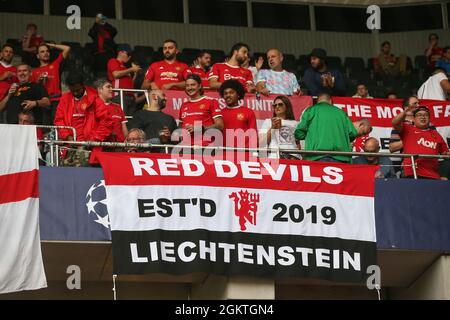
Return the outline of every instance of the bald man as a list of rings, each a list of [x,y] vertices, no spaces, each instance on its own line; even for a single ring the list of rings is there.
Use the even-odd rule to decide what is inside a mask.
[[[284,58],[283,55],[279,49],[274,48],[267,51],[267,58],[270,69],[262,69],[258,72],[256,80],[257,86],[257,91],[262,94],[267,96],[271,94],[277,94],[290,95],[299,94],[301,91],[297,80],[294,74],[283,69],[282,63]]]
[[[380,165],[380,169],[376,172],[375,177],[378,178],[395,178],[395,173],[392,164],[391,160],[387,157],[369,156],[363,156],[365,155],[354,158],[352,162],[354,164]],[[364,152],[373,153],[378,153],[380,149],[379,143],[377,139],[370,136],[364,143]]]
[[[142,110],[138,110],[133,116],[133,119],[128,124],[128,129],[138,128],[144,131],[148,140],[152,143],[170,143],[171,134],[177,127],[175,119],[162,111],[165,108],[167,99],[165,93],[159,89],[149,90],[149,105],[146,104]]]

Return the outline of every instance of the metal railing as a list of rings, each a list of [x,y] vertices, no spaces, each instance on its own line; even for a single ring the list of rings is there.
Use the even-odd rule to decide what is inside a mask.
[[[55,140],[59,140],[58,128],[59,129],[63,129],[72,130],[72,135],[75,142],[77,137],[76,135],[76,131],[74,127],[68,126],[61,126],[41,125],[36,125],[36,128],[47,129],[54,129],[55,135]],[[50,150],[50,166],[59,166],[59,145],[57,145],[49,144]]]
[[[415,164],[416,159],[421,158],[444,159],[450,159],[450,155],[409,154],[384,153],[354,152],[332,151],[321,151],[305,150],[276,148],[246,148],[234,147],[212,146],[186,145],[182,145],[143,143],[107,142],[83,141],[69,141],[47,140],[39,140],[38,142],[57,145],[69,145],[91,147],[129,148],[149,149],[154,148],[160,148],[164,149],[166,153],[169,153],[169,149],[190,149],[196,151],[197,150],[233,151],[254,152],[266,154],[276,153],[278,155],[281,153],[294,154],[315,155],[358,156],[387,157],[410,158],[414,177],[417,180],[416,162]]]
[[[143,93],[144,93],[147,103],[147,105],[150,105],[149,98],[148,90],[140,89],[126,89],[116,88],[118,89],[113,89],[113,91],[118,92],[119,92],[120,98],[120,105],[123,111],[124,110],[124,106],[123,108],[124,102],[124,92]],[[133,118],[130,116],[126,116],[126,118]]]

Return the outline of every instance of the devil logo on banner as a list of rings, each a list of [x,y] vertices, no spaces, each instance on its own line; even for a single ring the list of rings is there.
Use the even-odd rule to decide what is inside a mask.
[[[247,220],[250,224],[256,225],[257,204],[260,200],[260,195],[256,193],[251,194],[247,191],[240,190],[238,193],[234,192],[229,195],[229,198],[234,200],[234,207],[235,215],[239,217],[239,221],[242,232],[246,230],[246,224]]]

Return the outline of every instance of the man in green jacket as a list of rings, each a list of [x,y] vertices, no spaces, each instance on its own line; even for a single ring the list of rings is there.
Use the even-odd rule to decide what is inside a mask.
[[[367,119],[362,119],[354,123],[350,119],[344,111],[332,105],[330,95],[326,94],[320,94],[315,105],[306,109],[302,115],[301,120],[294,133],[297,140],[305,140],[305,150],[342,151],[351,152],[352,148],[351,142],[358,136],[370,133],[372,129]],[[312,160],[351,163],[351,156],[326,155],[304,155],[303,160]]]

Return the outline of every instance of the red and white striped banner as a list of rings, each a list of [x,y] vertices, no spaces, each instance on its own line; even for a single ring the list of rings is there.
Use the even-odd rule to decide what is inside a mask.
[[[376,240],[374,210],[374,175],[378,166],[352,165],[318,162],[283,160],[273,163],[266,159],[236,162],[218,159],[191,159],[167,155],[106,153],[99,156],[104,172],[112,234],[114,258],[114,272],[119,274],[157,272],[180,274],[192,272],[209,272],[219,274],[307,276],[340,281],[362,281],[365,276],[366,268],[376,262]],[[296,252],[308,252],[308,255],[297,256]],[[237,248],[233,253],[228,248]]]
[[[5,293],[26,290],[33,290],[47,287],[41,253],[39,230],[39,202],[38,179],[38,157],[39,153],[37,143],[36,126],[5,125],[1,124],[0,129],[0,144],[2,148],[2,154],[0,158],[0,270],[0,293]]]

